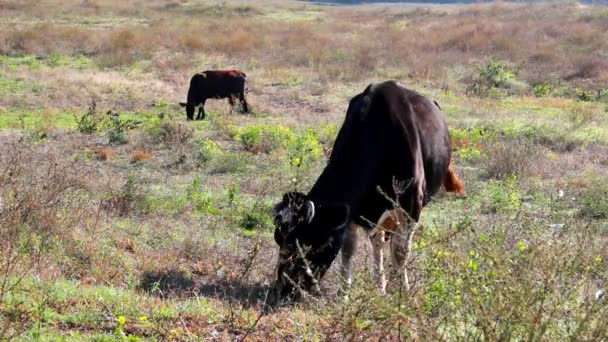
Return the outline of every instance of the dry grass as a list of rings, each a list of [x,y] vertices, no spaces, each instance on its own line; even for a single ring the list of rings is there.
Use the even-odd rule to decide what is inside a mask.
[[[131,162],[134,163],[149,160],[153,157],[150,151],[145,148],[140,146],[135,149],[131,154]]]

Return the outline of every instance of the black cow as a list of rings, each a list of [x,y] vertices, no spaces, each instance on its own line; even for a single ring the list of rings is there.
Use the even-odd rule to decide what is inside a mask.
[[[209,70],[195,74],[191,79],[186,103],[180,103],[181,106],[186,108],[187,119],[192,121],[195,107],[199,106],[199,111],[196,120],[201,120],[205,118],[204,105],[207,99],[214,98],[219,99],[228,98],[231,106],[234,106],[234,99],[237,97],[242,105],[244,113],[248,113],[248,105],[245,98],[246,86],[246,74],[237,70]]]
[[[438,191],[443,184],[448,191],[463,193],[463,186],[450,167],[451,156],[448,127],[437,103],[393,81],[388,81],[369,85],[363,92],[351,99],[343,125],[338,134],[328,164],[307,195],[296,192],[285,194],[282,201],[274,206],[275,240],[280,247],[276,287],[279,297],[297,297],[299,293],[296,288],[309,292],[319,282],[342,248],[344,277],[350,279],[350,263],[357,245],[355,225],[359,225],[371,232],[376,228],[376,224],[384,213],[395,209],[394,199],[411,219],[412,227],[419,220],[422,209]],[[407,243],[412,237],[394,234],[392,241],[397,262],[401,268],[407,255]]]

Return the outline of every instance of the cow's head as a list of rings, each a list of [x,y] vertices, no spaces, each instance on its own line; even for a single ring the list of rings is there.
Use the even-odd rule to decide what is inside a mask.
[[[318,289],[317,285],[337,255],[342,245],[344,233],[348,221],[349,211],[347,205],[316,204],[304,194],[297,192],[284,193],[282,201],[274,206],[273,211],[275,228],[274,238],[279,247],[276,288],[277,294],[280,299],[297,299],[302,291],[309,291]]]
[[[193,120],[194,118],[195,105],[190,103],[187,103],[181,102],[179,103],[181,107],[185,107],[186,109],[186,113],[188,120]]]

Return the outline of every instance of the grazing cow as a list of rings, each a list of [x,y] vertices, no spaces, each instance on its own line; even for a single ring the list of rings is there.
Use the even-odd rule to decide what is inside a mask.
[[[246,74],[237,70],[208,70],[203,72],[195,74],[191,79],[186,103],[180,103],[181,106],[186,108],[186,112],[188,120],[192,120],[193,118],[195,107],[199,107],[198,115],[195,120],[202,120],[205,116],[204,105],[207,99],[213,98],[218,99],[228,98],[231,108],[234,104],[235,97],[239,99],[245,113],[248,113],[248,105],[245,98],[246,86]]]
[[[294,192],[285,194],[282,201],[274,206],[275,240],[279,246],[276,289],[280,298],[298,298],[300,290],[309,291],[314,289],[342,248],[342,274],[345,279],[350,280],[351,261],[357,246],[356,224],[372,232],[372,242],[381,238],[384,233],[376,237],[373,233],[377,223],[388,226],[387,218],[392,218],[394,228],[403,227],[400,232],[391,234],[391,247],[395,266],[402,271],[411,239],[422,210],[443,184],[447,191],[463,192],[463,185],[450,167],[451,154],[448,129],[437,103],[392,81],[372,84],[350,101],[344,123],[338,134],[328,164],[308,194]],[[402,210],[396,210],[396,202]],[[376,270],[380,267],[377,259]]]

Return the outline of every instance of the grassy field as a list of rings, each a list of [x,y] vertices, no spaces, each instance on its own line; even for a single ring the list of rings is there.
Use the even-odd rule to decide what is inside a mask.
[[[231,1],[1,0],[0,11],[0,340],[80,341],[147,340],[599,340],[608,339],[608,298],[597,299],[597,292],[608,287],[608,11],[607,7],[566,2],[544,4],[398,5],[326,6],[292,1]],[[385,297],[373,288],[371,248],[364,242],[356,259],[355,282],[346,301],[337,295],[338,279],[335,264],[323,282],[324,296],[266,313],[262,310],[277,258],[270,208],[286,190],[307,191],[323,168],[350,99],[370,83],[392,78],[437,100],[447,115],[454,151],[454,166],[467,185],[465,197],[441,194],[424,210],[409,269],[412,289],[406,293],[393,284]],[[248,73],[251,116],[230,110],[226,100],[207,101],[205,121],[188,122],[178,102],[185,100],[189,78],[199,70],[234,67]]]

